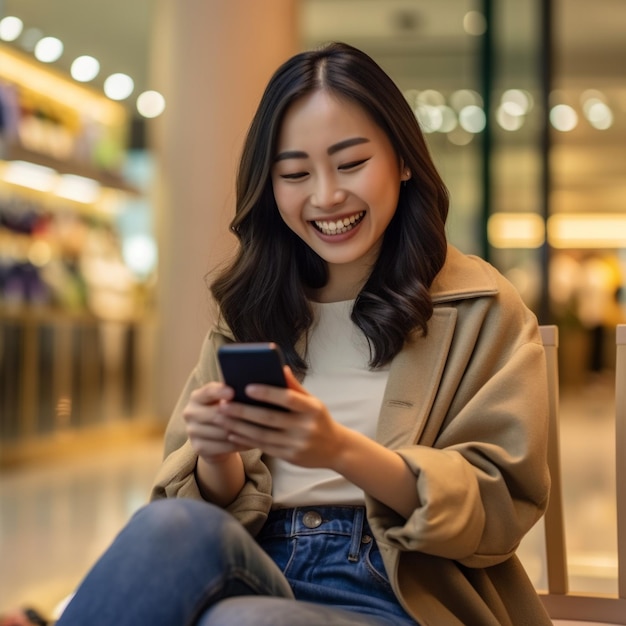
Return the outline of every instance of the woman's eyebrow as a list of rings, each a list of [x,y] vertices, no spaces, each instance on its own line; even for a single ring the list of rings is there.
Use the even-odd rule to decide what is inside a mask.
[[[280,153],[275,157],[274,162],[278,162],[283,160],[292,159],[305,159],[309,156],[306,152],[302,151],[285,151]]]
[[[349,147],[365,143],[369,143],[370,140],[364,137],[354,137],[342,141],[332,145],[327,149],[327,153],[329,156]],[[310,156],[304,151],[293,150],[291,151],[285,151],[280,153],[275,157],[274,162],[290,159],[305,159]]]
[[[368,143],[370,140],[364,137],[356,137],[347,139],[337,143],[329,147],[327,151],[328,155],[332,155],[346,148],[365,143]]]

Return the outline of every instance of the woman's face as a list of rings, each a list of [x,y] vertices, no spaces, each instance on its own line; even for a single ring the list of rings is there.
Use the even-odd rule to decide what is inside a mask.
[[[405,179],[399,158],[386,134],[359,105],[322,91],[317,91],[294,102],[286,112],[277,141],[277,149],[272,169],[273,190],[278,209],[286,225],[328,263],[330,275],[351,266],[355,272],[339,272],[342,276],[351,276],[356,280],[363,280],[369,273],[378,255],[383,235],[396,210],[401,181]]]

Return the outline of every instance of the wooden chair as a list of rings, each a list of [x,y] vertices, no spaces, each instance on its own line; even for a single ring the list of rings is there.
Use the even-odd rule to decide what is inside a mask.
[[[548,458],[552,480],[551,498],[544,520],[546,551],[547,579],[547,592],[539,594],[555,624],[582,624],[589,623],[626,625],[626,324],[617,326],[616,337],[616,410],[615,431],[616,453],[616,489],[618,544],[618,595],[613,597],[569,592],[568,586],[567,565],[565,541],[559,439],[558,327],[545,325],[540,328],[547,360],[550,401],[550,416]]]

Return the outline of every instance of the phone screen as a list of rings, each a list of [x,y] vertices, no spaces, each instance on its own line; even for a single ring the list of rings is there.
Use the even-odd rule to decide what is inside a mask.
[[[218,349],[218,358],[225,383],[235,391],[235,401],[282,410],[286,409],[251,399],[245,393],[245,386],[254,383],[282,387],[287,387],[283,371],[284,361],[281,349],[277,344],[271,342],[267,343],[242,343],[226,344]]]

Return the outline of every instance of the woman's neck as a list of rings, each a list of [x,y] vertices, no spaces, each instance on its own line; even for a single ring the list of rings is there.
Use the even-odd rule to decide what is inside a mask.
[[[357,267],[353,264],[339,265],[328,265],[328,281],[324,286],[312,292],[312,299],[318,302],[327,303],[354,300],[358,295],[367,281],[371,271],[371,267]]]

